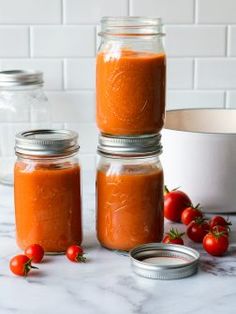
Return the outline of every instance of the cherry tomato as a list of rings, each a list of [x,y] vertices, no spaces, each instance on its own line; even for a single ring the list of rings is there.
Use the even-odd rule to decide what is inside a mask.
[[[40,263],[42,260],[44,256],[44,249],[38,244],[33,244],[29,246],[25,249],[25,255],[31,259],[34,263]]]
[[[216,225],[218,226],[214,226],[213,228],[209,229],[214,232],[224,232],[226,236],[227,235],[228,237],[229,233],[229,227],[227,226]]]
[[[195,242],[201,243],[204,237],[209,231],[209,225],[202,217],[198,217],[194,220],[188,225],[186,233],[191,240]]]
[[[226,220],[225,219],[224,217],[220,216],[213,216],[215,217],[211,218],[209,222],[210,228],[214,228],[213,227],[218,225],[219,227],[219,225],[222,226],[227,226],[231,225],[231,222]]]
[[[184,241],[183,241],[182,237],[184,234],[185,233],[180,233],[178,230],[178,229],[171,228],[169,232],[167,233],[166,234],[166,235],[162,241],[163,243],[176,244],[184,245]]]
[[[176,190],[169,191],[165,185],[164,207],[164,214],[165,218],[175,222],[180,222],[181,220],[181,215],[184,209],[187,207],[191,206],[191,201],[189,197],[184,192],[174,189]]]
[[[203,246],[206,251],[210,254],[214,256],[221,256],[227,251],[229,244],[229,240],[227,235],[223,232],[220,232],[215,231],[211,232],[206,235],[205,236],[203,240]]]
[[[203,217],[203,213],[201,211],[199,207],[201,205],[199,204],[196,206],[191,206],[184,209],[181,215],[181,222],[186,225],[187,225],[193,220],[198,217]]]
[[[9,265],[10,269],[15,275],[22,276],[27,276],[29,272],[32,268],[37,269],[37,267],[31,265],[31,261],[30,258],[25,255],[17,255],[10,260],[10,264]]]
[[[66,255],[69,260],[73,262],[85,262],[86,260],[85,256],[84,258],[84,253],[83,248],[77,245],[72,245],[69,247],[68,248],[66,252]]]

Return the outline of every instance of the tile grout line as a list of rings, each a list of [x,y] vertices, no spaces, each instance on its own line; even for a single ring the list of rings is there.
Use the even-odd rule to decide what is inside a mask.
[[[31,59],[33,56],[33,32],[31,24],[29,27],[29,58]]]
[[[66,73],[66,69],[67,67],[66,60],[64,57],[62,60],[62,66],[61,64],[62,68],[62,91],[65,92],[66,90],[66,78],[67,80]]]
[[[197,64],[197,59],[195,58],[193,58],[193,79],[192,77],[193,83],[193,89],[191,90],[197,90],[197,70],[196,72]]]
[[[131,0],[128,0],[127,5],[129,6],[127,8],[128,16],[130,16],[131,8]]]
[[[64,0],[61,0],[61,23],[62,25],[65,24],[65,14],[64,9],[65,11],[65,5]]]
[[[225,33],[226,31],[225,46],[225,57],[229,57],[229,50],[230,46],[229,48],[230,43],[229,36],[230,36],[230,32],[229,25],[226,25],[226,29]]]
[[[198,24],[197,18],[198,14],[197,15],[198,11],[198,2],[197,1],[199,0],[194,0],[193,10],[194,18],[194,24]]]

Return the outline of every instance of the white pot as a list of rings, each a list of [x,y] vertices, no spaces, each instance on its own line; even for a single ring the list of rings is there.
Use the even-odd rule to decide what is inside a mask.
[[[165,176],[165,183],[171,189],[177,187],[189,194],[191,199],[194,204],[201,203],[205,212],[236,212],[236,110],[218,109],[188,109],[186,110],[177,110],[167,111],[165,127],[162,132],[163,150],[162,160]]]

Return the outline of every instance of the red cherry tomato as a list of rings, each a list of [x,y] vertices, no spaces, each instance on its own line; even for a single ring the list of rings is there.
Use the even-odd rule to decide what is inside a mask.
[[[203,246],[206,251],[210,254],[214,256],[221,256],[228,250],[229,242],[228,236],[223,232],[220,232],[214,231],[209,233],[204,237],[203,242]]]
[[[200,205],[199,203],[196,207],[192,206],[185,208],[181,215],[181,222],[186,225],[187,225],[196,218],[199,217],[203,217],[203,213],[201,211],[199,207]]]
[[[188,225],[186,233],[191,240],[195,242],[201,243],[205,235],[208,233],[209,229],[209,225],[203,218],[199,217],[194,220]]]
[[[182,237],[184,234],[185,233],[180,233],[178,230],[178,229],[171,228],[169,232],[167,233],[166,234],[166,235],[162,241],[163,243],[172,244],[177,244],[184,245],[184,241],[183,241]]]
[[[31,265],[31,260],[25,255],[17,255],[10,260],[10,264],[9,265],[10,269],[15,275],[22,276],[27,276],[29,272],[32,268],[37,269],[37,267]]]
[[[25,249],[25,255],[31,259],[34,263],[40,263],[42,260],[44,256],[44,249],[38,244],[33,244],[29,246]]]
[[[211,218],[209,222],[210,228],[213,228],[215,226],[227,226],[231,225],[231,222],[226,220],[225,219],[224,217],[220,216],[215,216]]]
[[[164,214],[165,218],[175,222],[180,222],[181,220],[181,215],[184,209],[190,206],[191,206],[191,201],[189,197],[184,192],[177,190],[175,190],[169,191],[165,185],[164,207]]]
[[[77,245],[72,245],[69,247],[68,248],[66,252],[66,255],[69,260],[73,262],[85,262],[86,260],[85,256],[84,258],[84,253],[83,248]]]

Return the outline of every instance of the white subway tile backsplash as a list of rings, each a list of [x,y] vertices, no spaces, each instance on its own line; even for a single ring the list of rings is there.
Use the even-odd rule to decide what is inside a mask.
[[[0,0],[0,23],[3,24],[44,24],[42,23],[49,24],[57,24],[61,22],[61,0],[19,0]]]
[[[27,57],[29,54],[29,29],[28,27],[18,26],[0,26],[0,57]]]
[[[222,89],[226,88],[231,89],[236,88],[236,58],[224,58],[222,59],[200,59],[196,60],[196,84],[197,88],[212,89]]]
[[[236,19],[235,8],[236,4],[235,0],[195,0],[199,2],[198,3],[197,21],[200,23],[216,23],[214,24],[221,23],[228,24],[232,23],[236,23]]]
[[[182,56],[180,57],[189,56],[224,56],[225,52],[225,46],[226,28],[223,26],[197,26],[165,26],[166,34],[166,51],[169,56]]]
[[[94,171],[95,171],[96,165],[96,156],[93,154],[84,154],[79,152],[79,157],[82,168],[82,172],[91,170]],[[81,147],[81,142],[80,145]]]
[[[47,94],[49,101],[52,106],[53,116],[53,121],[58,122],[76,122],[80,123],[93,122],[95,121],[95,96],[93,91],[80,91],[76,92],[48,92]]]
[[[229,28],[229,41],[228,45],[229,49],[229,55],[232,56],[236,56],[236,26],[232,26],[230,27]]]
[[[33,70],[31,69],[43,71],[44,75],[44,86],[46,90],[58,90],[62,89],[62,79],[63,75],[62,70],[62,60],[52,59],[47,60],[41,59],[3,59],[1,62],[2,67],[1,65],[2,70],[18,69],[31,70]]]
[[[80,152],[83,153],[90,153],[94,154],[96,153],[97,141],[98,132],[95,123],[66,123],[64,128],[77,131],[79,134]]]
[[[95,56],[100,40],[96,34],[100,29],[98,23],[102,16],[117,16],[136,15],[156,17],[162,17],[164,27],[167,56],[167,109],[207,107],[223,107],[236,108],[236,24],[236,4],[236,0],[105,0],[0,0],[0,69],[38,69],[44,72],[45,86],[53,111],[53,127],[67,127],[79,131],[80,137],[82,167],[86,170],[95,170],[95,153],[97,142],[97,131],[95,121]],[[20,109],[15,115],[10,117],[5,117],[0,112],[0,121],[8,119],[9,123],[0,123],[0,132],[2,126],[8,127],[13,131],[27,121],[29,117]],[[0,144],[7,145],[7,141],[2,138]]]
[[[118,0],[120,1],[112,0],[65,0],[65,22],[68,24],[84,23],[87,24],[94,23],[98,23],[102,16],[123,16],[128,15],[128,0]]]
[[[220,91],[196,91],[193,90],[189,91],[168,91],[167,96],[167,109],[169,110],[173,109],[196,108],[220,108],[224,107],[224,92]]]
[[[93,58],[84,58],[82,59],[69,59],[65,61],[65,88],[68,89],[94,89],[95,87],[95,59]]]
[[[167,61],[167,88],[172,89],[191,89],[193,86],[193,61],[192,59],[172,58],[168,58]]]
[[[229,91],[227,92],[227,96],[226,107],[229,108],[235,108],[236,110],[236,91]]]
[[[90,56],[94,56],[95,52],[95,27],[91,26],[36,26],[32,28],[32,52],[34,57],[71,57]]]
[[[161,17],[164,23],[192,23],[194,18],[194,1],[192,0],[144,0],[130,0],[131,6],[131,15],[138,16],[146,16]]]

